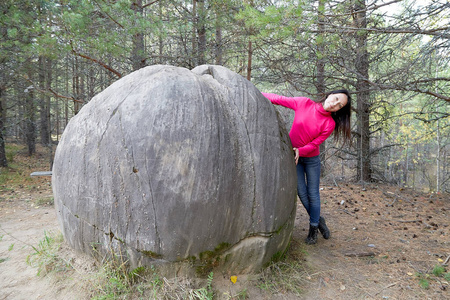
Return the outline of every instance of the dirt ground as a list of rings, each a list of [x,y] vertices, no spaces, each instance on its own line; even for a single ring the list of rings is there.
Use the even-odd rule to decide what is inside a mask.
[[[325,240],[321,237],[316,245],[305,245],[303,241],[307,234],[307,218],[302,206],[298,204],[297,219],[290,251],[301,249],[302,255],[299,259],[304,266],[301,283],[303,292],[300,297],[282,289],[275,295],[261,288],[260,280],[247,276],[239,276],[235,285],[228,278],[214,277],[213,287],[220,300],[245,289],[249,299],[450,299],[450,284],[445,276],[432,274],[435,266],[443,266],[449,273],[450,247],[450,195],[427,194],[392,186],[372,184],[366,185],[340,183],[322,186],[322,212],[331,230],[331,239]],[[37,276],[37,269],[26,264],[26,260],[46,232],[59,232],[54,206],[45,202],[51,202],[51,189],[49,177],[35,177],[28,180],[28,185],[13,189],[3,186],[0,196],[0,299],[89,299],[89,293],[82,278],[91,274],[95,264],[92,260],[75,253],[65,246],[62,250],[75,269],[69,277]]]
[[[315,272],[308,285],[307,294],[309,299],[450,299],[449,282],[440,277],[429,276],[437,265],[445,265],[447,272],[450,254],[450,200],[449,195],[429,195],[385,185],[368,185],[364,187],[360,185],[341,184],[340,186],[324,186],[321,195],[323,202],[323,214],[328,221],[333,237],[329,240],[321,240],[308,251],[307,261]],[[302,221],[295,231],[296,237],[300,239],[305,235],[299,227],[305,228],[307,224]],[[419,285],[421,276],[429,282],[429,287],[425,289]],[[300,208],[298,216],[303,220],[307,217]]]

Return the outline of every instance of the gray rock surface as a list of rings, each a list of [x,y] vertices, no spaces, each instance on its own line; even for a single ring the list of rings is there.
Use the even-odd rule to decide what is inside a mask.
[[[207,272],[213,268],[238,273],[255,272],[286,249],[292,232],[295,216],[296,194],[296,175],[292,149],[287,131],[280,124],[274,107],[249,81],[223,67],[206,65],[191,70],[169,66],[157,65],[144,68],[120,79],[95,97],[70,120],[55,153],[52,182],[58,219],[66,241],[77,250],[95,255],[124,254],[132,266],[159,264],[169,265],[177,271],[193,269]]]

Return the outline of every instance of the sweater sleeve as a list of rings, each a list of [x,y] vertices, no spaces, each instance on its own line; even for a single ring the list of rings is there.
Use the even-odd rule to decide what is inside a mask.
[[[324,130],[322,131],[320,135],[304,146],[298,148],[300,157],[304,157],[307,156],[314,151],[319,148],[322,143],[330,136],[333,131],[335,126],[333,122]]]
[[[298,97],[287,97],[271,93],[262,93],[266,98],[270,100],[272,104],[279,105],[289,108],[294,109],[295,111],[296,105],[296,98],[300,98]]]

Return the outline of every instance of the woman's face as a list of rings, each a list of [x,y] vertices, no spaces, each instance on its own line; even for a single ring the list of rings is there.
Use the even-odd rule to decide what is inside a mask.
[[[323,103],[323,107],[325,111],[331,112],[335,112],[339,110],[345,106],[347,104],[348,100],[347,95],[343,93],[338,93],[336,94],[330,94]]]

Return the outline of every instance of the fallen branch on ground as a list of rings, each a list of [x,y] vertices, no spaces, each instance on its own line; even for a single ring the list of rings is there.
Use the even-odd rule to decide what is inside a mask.
[[[392,220],[387,220],[389,221],[396,222],[405,223],[409,223],[424,222],[421,220],[396,220],[390,219]]]
[[[344,209],[338,209],[352,216],[356,216],[355,215]]]
[[[390,284],[383,288],[378,292],[375,294],[375,296],[379,294],[384,290],[391,287],[396,285],[398,282],[396,282],[391,284]]]
[[[371,256],[375,256],[375,253],[371,251],[364,251],[360,252],[348,252],[344,254],[345,256],[352,257],[362,257]]]

